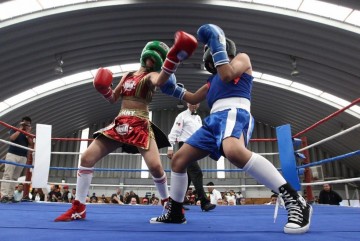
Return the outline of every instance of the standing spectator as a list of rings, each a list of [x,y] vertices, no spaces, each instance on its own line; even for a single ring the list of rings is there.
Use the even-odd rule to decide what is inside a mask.
[[[22,148],[16,146],[10,145],[7,153],[5,159],[12,162],[19,164],[26,164],[27,160],[28,152],[29,151]],[[16,130],[11,129],[9,133],[10,135],[10,142],[19,145],[26,147],[33,147],[34,145],[33,138],[24,134],[19,131],[14,131]],[[14,202],[14,194],[16,183],[3,182],[1,186],[1,202],[3,203],[10,202]],[[5,169],[3,175],[3,180],[10,180],[17,181],[23,169],[23,166],[18,166],[7,164],[5,164]],[[19,129],[28,133],[30,133],[32,129],[31,124],[31,118],[27,116],[22,118],[18,128]]]
[[[24,187],[22,183],[19,183],[16,190],[14,192],[14,202],[20,202],[22,200],[23,196],[23,191]]]
[[[111,202],[113,203],[124,204],[124,198],[122,194],[121,196],[121,190],[122,189],[118,188],[116,189],[116,193],[112,194],[111,198]]]
[[[213,187],[214,185],[214,183],[213,182],[209,182],[207,185],[207,187],[210,197],[210,202],[213,204],[218,204],[218,200],[222,200],[222,196],[220,192]]]
[[[193,105],[188,103],[187,105],[188,109],[178,114],[174,122],[173,126],[169,135],[168,134],[169,141],[171,145],[168,149],[167,155],[169,159],[172,159],[174,153],[173,151],[173,147],[177,141],[180,149],[186,140],[202,126],[202,122],[201,117],[197,114],[197,110],[200,104]],[[187,167],[188,185],[188,190],[191,183],[193,183],[198,197],[201,201],[201,209],[205,211],[209,211],[215,208],[217,206],[211,203],[207,198],[203,186],[203,174],[198,162],[193,162]]]
[[[319,198],[319,204],[339,205],[340,205],[340,202],[342,202],[342,198],[337,192],[333,191],[331,186],[329,185],[331,184],[323,184],[323,189],[324,190],[320,191]]]

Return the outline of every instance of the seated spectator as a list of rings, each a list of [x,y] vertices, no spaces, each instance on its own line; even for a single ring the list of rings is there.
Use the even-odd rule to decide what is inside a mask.
[[[184,204],[187,205],[195,205],[195,195],[190,187],[187,192],[184,200]]]
[[[93,193],[91,197],[90,198],[90,202],[93,203],[97,203],[98,199],[98,196],[97,198],[96,193]]]
[[[71,194],[69,190],[69,186],[65,185],[63,187],[63,191],[62,198],[63,202],[69,203],[71,198]]]
[[[201,200],[200,199],[196,201],[196,205],[199,206],[201,205]]]
[[[106,198],[104,194],[102,194],[102,196],[99,200],[101,199],[102,203],[109,203],[108,199]]]
[[[34,201],[45,201],[45,194],[44,194],[42,189],[40,188],[36,188],[32,190],[32,198],[30,198]]]
[[[157,197],[155,197],[151,203],[151,205],[159,205],[159,198]]]
[[[219,199],[222,199],[222,196],[220,192],[213,187],[214,185],[214,183],[213,182],[209,182],[208,184],[207,182],[207,187],[208,191],[210,194],[210,200],[211,204],[215,204],[215,205],[217,204]]]
[[[230,198],[228,202],[229,207],[230,206],[232,206],[236,205],[236,200],[231,198]]]
[[[329,185],[331,184],[323,184],[323,189],[324,190],[320,191],[319,197],[319,201],[318,199],[319,204],[339,205],[340,205],[340,202],[342,202],[342,198],[337,192],[333,191],[331,186]]]
[[[73,188],[71,192],[71,197],[69,201],[72,202],[74,199],[75,201],[76,193],[76,188]]]
[[[144,205],[148,205],[149,203],[149,199],[146,197],[145,196],[142,200],[142,204]]]
[[[112,194],[111,199],[111,203],[120,204],[124,204],[124,198],[122,194],[121,196],[121,190],[122,189],[118,188],[116,189],[116,193]]]
[[[243,197],[241,198],[240,199],[239,205],[246,205],[246,199]]]
[[[270,198],[270,202],[264,204],[269,205],[275,205],[277,201],[278,197],[278,194],[272,194]]]
[[[140,202],[138,195],[136,194],[132,191],[131,190],[128,196],[125,201],[126,204],[130,204],[130,203],[133,197],[134,198],[136,199],[136,203],[139,204]]]
[[[17,187],[14,192],[14,202],[20,202],[22,200],[23,196],[23,191],[24,187],[22,183],[19,183]]]
[[[155,194],[153,193],[149,201],[150,203],[154,203],[153,202],[156,198]]]
[[[51,191],[48,194],[48,201],[53,202],[61,202],[62,200],[62,194],[61,194],[59,185],[55,185],[51,187]]]
[[[223,205],[223,199],[217,199],[217,203],[216,204],[220,206]]]
[[[138,205],[138,203],[136,197],[132,197],[130,200],[129,206],[130,205]]]
[[[230,190],[226,195],[225,197],[228,203],[230,200],[233,200],[235,204],[236,200],[236,198],[234,190]]]

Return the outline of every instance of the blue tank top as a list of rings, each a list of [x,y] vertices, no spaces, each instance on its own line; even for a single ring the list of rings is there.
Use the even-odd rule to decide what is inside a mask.
[[[207,101],[208,105],[211,109],[216,100],[232,97],[240,97],[248,99],[251,101],[251,94],[253,82],[254,77],[244,72],[241,76],[227,83],[221,80],[219,74],[213,75],[208,78],[207,82],[209,89],[207,95]]]

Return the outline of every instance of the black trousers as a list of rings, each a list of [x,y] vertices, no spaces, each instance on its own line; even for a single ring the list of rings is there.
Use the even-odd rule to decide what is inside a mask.
[[[192,163],[187,167],[188,181],[188,189],[192,181],[199,199],[201,200],[206,199],[206,196],[203,185],[203,174],[201,169],[197,161],[196,161]],[[179,142],[179,149],[185,143],[183,142]]]

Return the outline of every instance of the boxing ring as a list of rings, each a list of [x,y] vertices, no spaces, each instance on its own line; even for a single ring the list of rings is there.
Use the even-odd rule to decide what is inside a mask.
[[[150,218],[160,215],[163,211],[161,206],[137,205],[87,204],[87,217],[84,221],[64,222],[53,222],[55,218],[69,208],[71,204],[65,203],[33,202],[22,202],[13,204],[0,204],[0,241],[16,241],[65,240],[84,240],[88,241],[117,239],[122,240],[182,240],[249,240],[253,241],[272,240],[286,240],[337,241],[360,240],[360,208],[347,206],[334,206],[313,204],[314,211],[309,232],[301,235],[291,235],[283,233],[283,227],[287,220],[287,211],[280,207],[276,222],[274,222],[274,205],[253,205],[219,206],[214,210],[209,212],[202,212],[198,206],[190,206],[186,212],[187,224],[183,225],[171,224],[149,224]],[[303,145],[307,142],[298,138],[354,105],[360,102],[360,98],[348,106],[317,122],[295,135],[291,135],[291,126],[285,125],[277,128],[277,139],[260,139],[251,141],[278,141],[279,153],[259,153],[263,155],[279,155],[281,164],[279,168],[287,180],[299,190],[302,186],[307,190],[308,200],[313,200],[310,187],[325,183],[347,183],[360,181],[360,177],[322,182],[312,182],[309,168],[360,154],[360,150],[357,150],[315,162],[311,162],[307,158],[307,150],[339,136],[344,135],[360,127],[360,123],[356,125],[311,145]],[[36,174],[36,160],[34,166],[29,164],[21,165],[27,168],[33,168],[33,180],[24,182],[33,185],[48,185],[47,178],[43,176],[52,169],[69,170],[77,170],[77,168],[49,167],[50,159],[46,164],[41,164],[40,173]],[[129,172],[148,171],[140,169],[113,169],[95,168],[95,171],[120,171]],[[202,172],[230,171],[242,172],[241,169],[212,170],[206,169]],[[300,166],[296,166],[296,157],[304,160]],[[299,175],[305,175],[305,182],[300,184]],[[18,165],[5,160],[0,160],[0,163]],[[48,154],[66,154],[45,150]],[[239,188],[250,185],[235,185],[231,188]],[[17,129],[5,123],[0,122],[5,127]],[[36,152],[44,149],[37,148],[28,150]],[[0,142],[12,145],[8,141],[0,140]],[[42,143],[38,139],[43,137],[37,136],[37,144]],[[64,184],[74,186],[73,182]],[[80,153],[66,153],[78,155]],[[50,183],[54,184],[63,184],[65,183]],[[10,180],[0,180],[4,182]],[[95,186],[100,184],[91,184]]]

